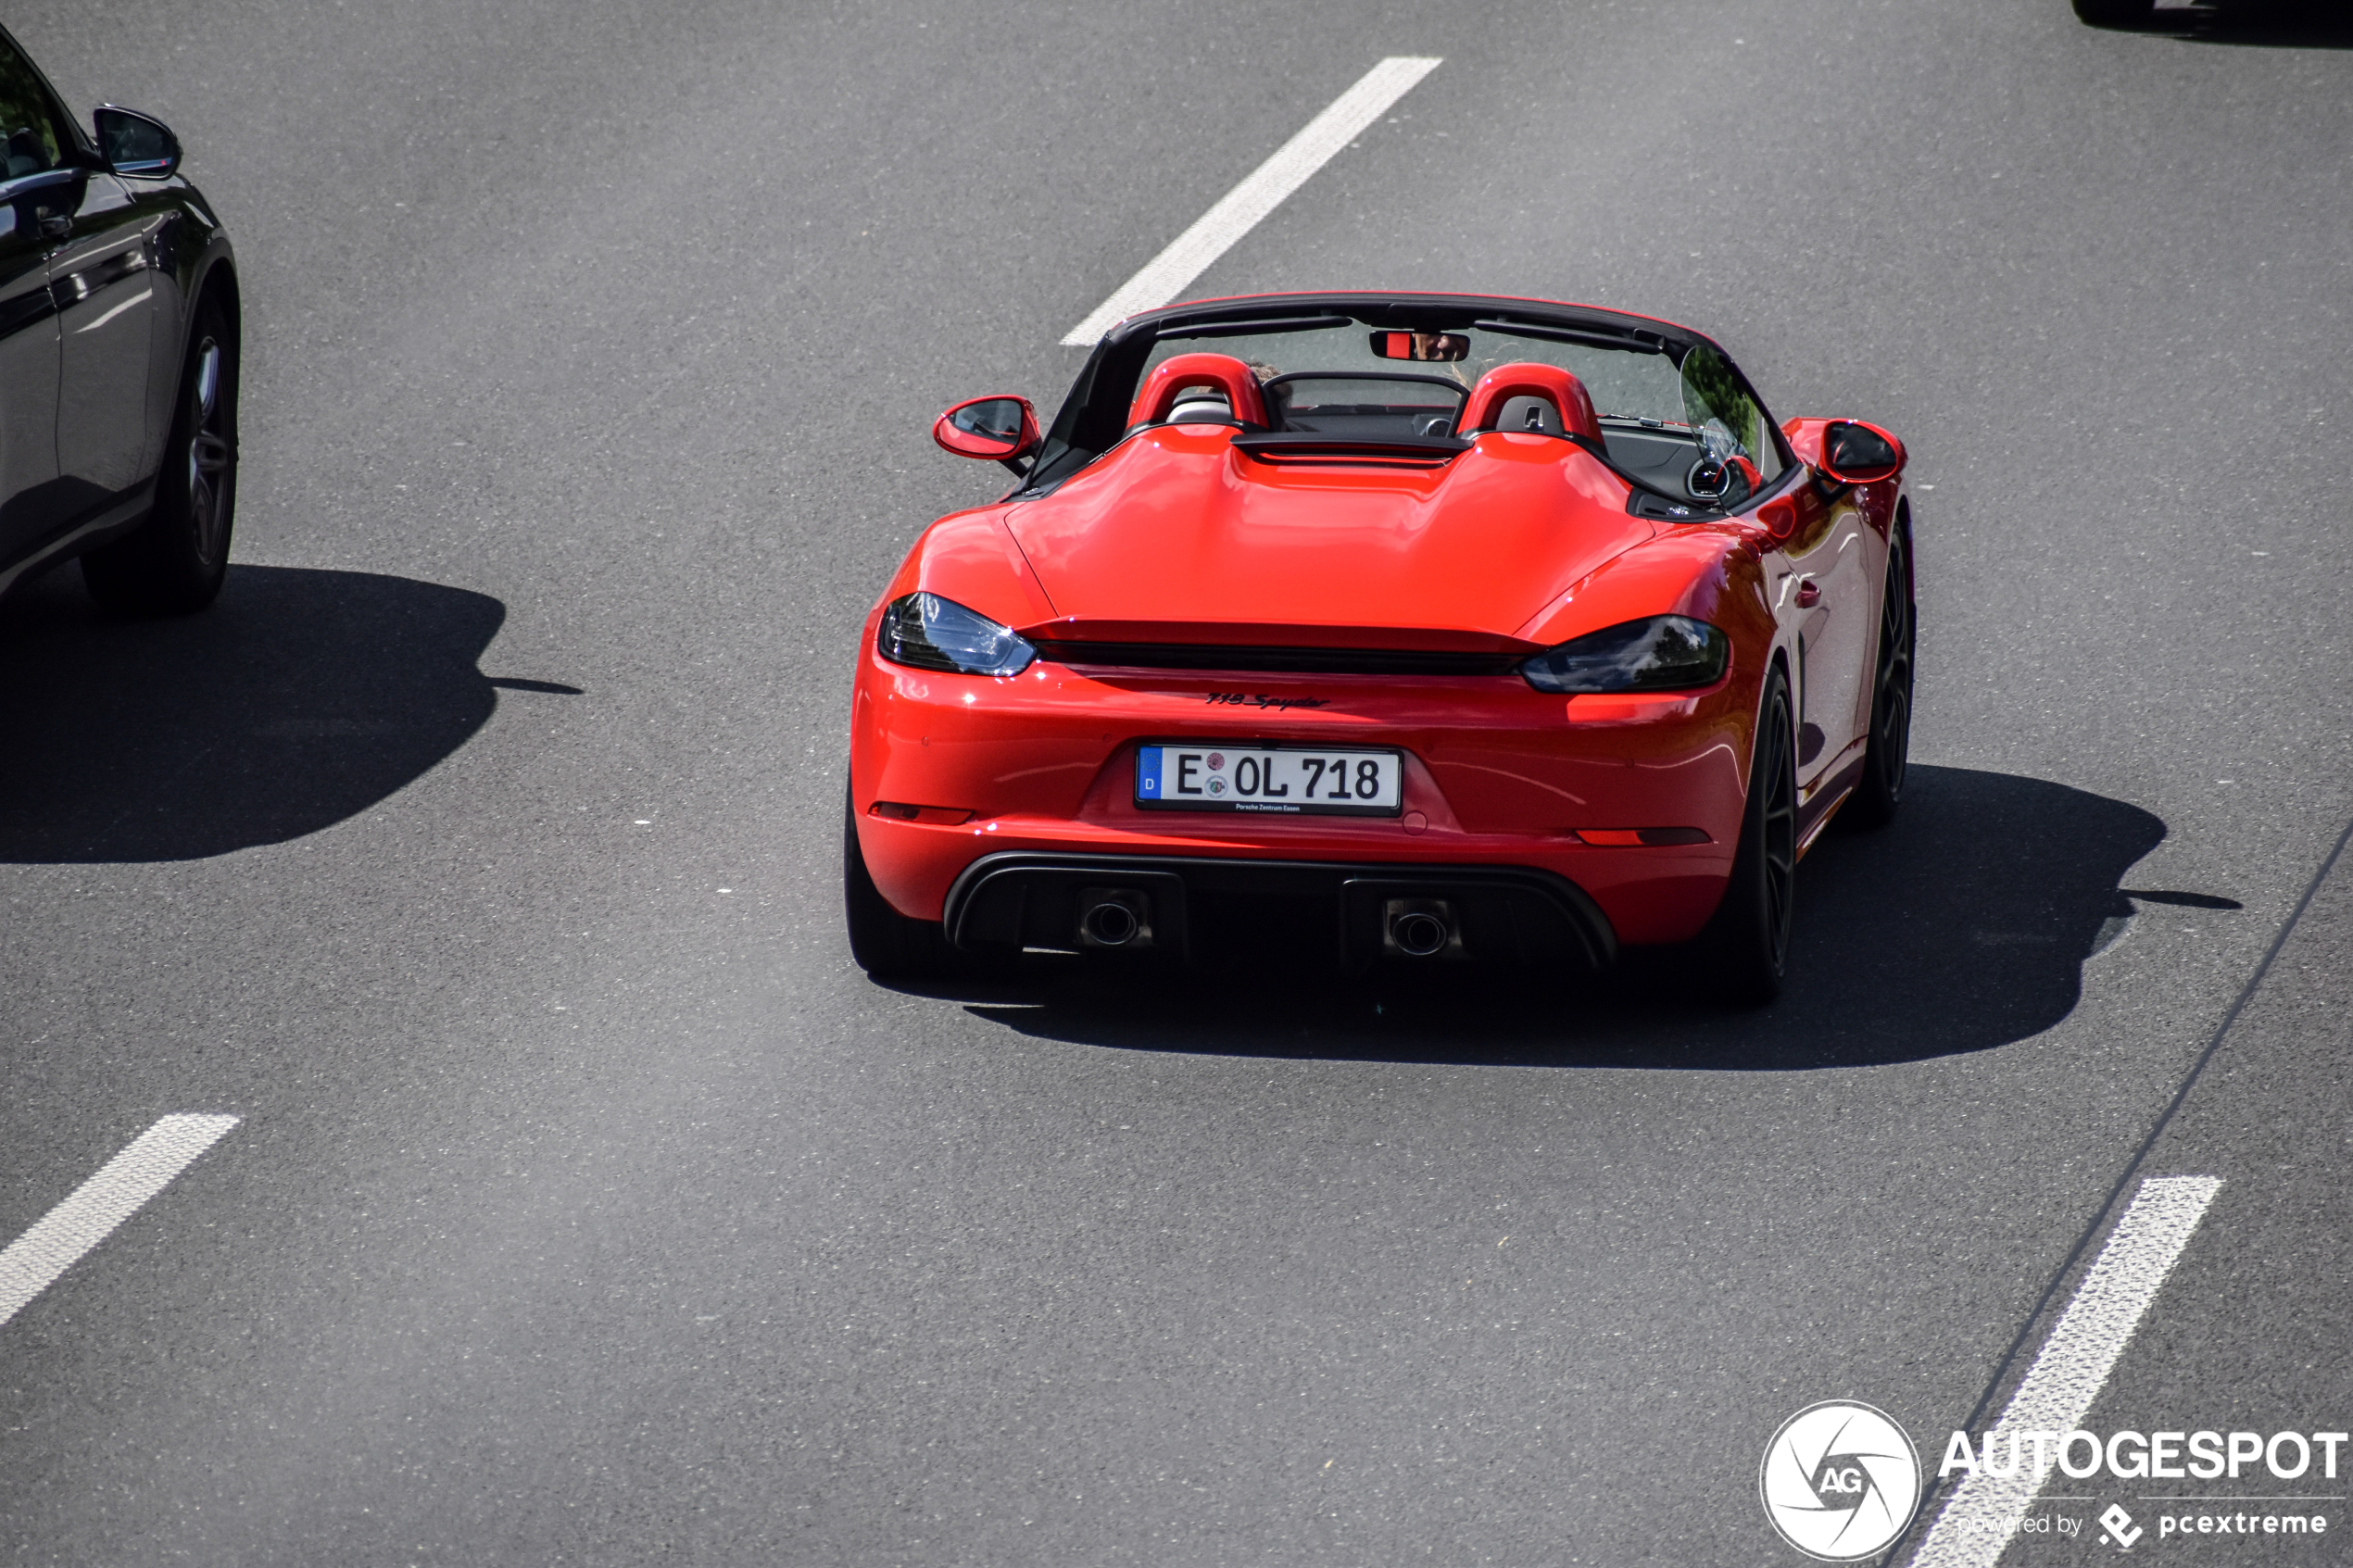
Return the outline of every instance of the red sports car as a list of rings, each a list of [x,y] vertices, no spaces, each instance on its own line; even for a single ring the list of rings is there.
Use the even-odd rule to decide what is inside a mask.
[[[1604,309],[1503,297],[1335,292],[1197,302],[1130,317],[1099,343],[1049,431],[1021,397],[983,397],[949,409],[933,432],[950,452],[1003,461],[1021,480],[1000,502],[940,519],[914,545],[867,620],[857,669],[844,856],[852,953],[871,973],[918,974],[988,952],[1145,950],[1180,960],[1257,951],[1278,933],[1354,965],[1485,960],[1605,968],[1623,946],[1705,941],[1718,983],[1752,1001],[1778,991],[1788,945],[1795,865],[1835,812],[1878,823],[1895,810],[1904,784],[1913,680],[1914,600],[1903,445],[1859,420],[1773,420],[1721,347],[1689,328]]]

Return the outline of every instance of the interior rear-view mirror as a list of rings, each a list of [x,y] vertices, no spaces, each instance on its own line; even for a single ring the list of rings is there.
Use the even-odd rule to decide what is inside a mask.
[[[172,132],[159,120],[139,112],[109,105],[94,109],[93,119],[99,148],[114,174],[135,178],[164,179],[175,172],[182,157],[181,145]]]
[[[1034,408],[1025,397],[1000,395],[969,400],[952,407],[939,417],[933,428],[934,440],[943,448],[961,457],[998,460],[1021,472],[1019,460],[1037,447],[1041,438]]]
[[[1380,358],[1428,362],[1457,362],[1468,358],[1470,340],[1466,334],[1452,332],[1378,331],[1370,334],[1373,353]]]
[[[1890,433],[1861,421],[1841,420],[1831,423],[1823,433],[1821,470],[1841,484],[1869,484],[1889,479],[1901,470],[1906,459],[1902,445]]]

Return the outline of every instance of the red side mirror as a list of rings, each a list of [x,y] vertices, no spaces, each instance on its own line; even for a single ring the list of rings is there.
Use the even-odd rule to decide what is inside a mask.
[[[1871,484],[1894,477],[1904,467],[1907,457],[1901,443],[1888,432],[1861,421],[1839,420],[1829,423],[1823,433],[1820,470],[1838,483],[1848,484]]]
[[[950,453],[973,458],[992,459],[1012,464],[1035,450],[1041,441],[1034,407],[1024,397],[1000,395],[969,400],[950,408],[936,420],[932,433],[936,443]]]
[[[1900,473],[1909,459],[1905,447],[1890,432],[1864,421],[1794,418],[1783,429],[1797,455],[1825,479],[1835,484],[1869,484],[1890,479]]]

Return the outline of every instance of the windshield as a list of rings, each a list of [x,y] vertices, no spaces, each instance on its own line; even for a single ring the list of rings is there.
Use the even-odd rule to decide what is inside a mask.
[[[1139,367],[1141,376],[1178,355],[1212,353],[1241,360],[1259,383],[1274,430],[1369,437],[1441,437],[1454,434],[1469,391],[1483,374],[1504,364],[1534,362],[1567,370],[1585,386],[1600,420],[1604,458],[1620,476],[1672,504],[1713,509],[1734,508],[1774,480],[1784,468],[1780,442],[1764,410],[1732,365],[1713,348],[1647,342],[1606,332],[1488,321],[1439,332],[1384,332],[1335,313],[1314,324],[1270,332],[1236,332],[1235,323],[1205,322],[1197,332],[1175,322],[1153,340]],[[1219,393],[1191,394],[1167,415],[1173,420],[1232,418]]]
[[[1529,312],[1523,302],[1433,295],[1427,325],[1395,295],[1361,313],[1355,301],[1297,295],[1250,303],[1265,315],[1179,314],[1106,338],[1080,375],[1017,495],[1041,495],[1148,423],[1245,422],[1227,403],[1227,389],[1250,396],[1235,377],[1246,371],[1264,408],[1243,410],[1272,432],[1407,444],[1456,435],[1469,391],[1490,370],[1530,361],[1570,372],[1593,402],[1603,440],[1572,437],[1636,489],[1629,504],[1649,515],[1682,517],[1736,508],[1782,475],[1789,462],[1780,433],[1738,370],[1713,346],[1608,312]],[[1156,369],[1179,356],[1214,357],[1231,369],[1187,366],[1160,384],[1153,409],[1131,406]],[[1532,431],[1561,436],[1557,411],[1516,407],[1545,400],[1514,397],[1497,415]]]
[[[1602,418],[1689,427],[1682,380],[1675,361],[1658,351],[1554,341],[1473,327],[1457,334],[1468,340],[1468,353],[1454,362],[1423,362],[1386,358],[1375,352],[1375,332],[1353,321],[1325,328],[1252,335],[1164,336],[1154,343],[1144,371],[1178,354],[1207,351],[1229,355],[1247,362],[1263,383],[1302,374],[1368,371],[1382,379],[1404,374],[1454,383],[1464,395],[1485,371],[1508,363],[1537,362],[1567,370],[1584,384]]]

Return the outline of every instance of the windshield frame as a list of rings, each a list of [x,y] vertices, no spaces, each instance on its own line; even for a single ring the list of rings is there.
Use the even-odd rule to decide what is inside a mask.
[[[1448,332],[1474,328],[1506,335],[1664,354],[1678,370],[1690,350],[1705,347],[1718,356],[1759,410],[1782,465],[1776,479],[1728,508],[1717,508],[1658,489],[1613,462],[1600,445],[1570,437],[1635,492],[1687,508],[1694,520],[1736,514],[1780,492],[1801,468],[1766,403],[1721,345],[1700,332],[1664,320],[1597,307],[1505,296],[1353,292],[1258,295],[1190,302],[1128,317],[1099,340],[1044,437],[1037,460],[1007,501],[1037,499],[1101,458],[1131,435],[1126,421],[1131,400],[1155,344],[1173,338],[1189,340],[1327,329],[1351,323],[1376,331]]]

